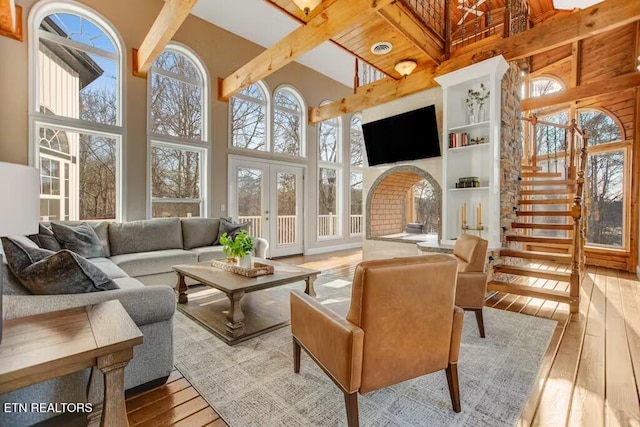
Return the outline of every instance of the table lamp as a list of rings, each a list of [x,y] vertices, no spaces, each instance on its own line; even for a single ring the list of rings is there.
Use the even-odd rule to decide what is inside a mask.
[[[28,166],[4,162],[0,162],[0,202],[2,206],[0,210],[0,236],[5,236],[35,234],[38,232],[39,208],[39,190],[40,182],[38,169]],[[3,276],[4,269],[0,269],[0,343],[2,338],[2,298],[4,277]],[[3,264],[3,253],[0,252],[0,264]]]

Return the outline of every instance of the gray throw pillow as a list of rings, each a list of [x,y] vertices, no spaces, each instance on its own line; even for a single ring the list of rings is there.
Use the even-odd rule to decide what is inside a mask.
[[[229,219],[225,218],[221,218],[219,228],[219,233],[214,245],[220,245],[220,237],[226,232],[228,237],[233,239],[241,230],[245,230],[250,234],[250,229],[251,223],[248,222],[244,223],[234,223]]]
[[[38,234],[29,236],[27,236],[39,246],[39,247],[53,251],[58,251],[62,249],[51,228],[41,223],[39,225],[39,230]]]
[[[33,242],[21,236],[18,237],[1,237],[2,244],[7,264],[12,273],[17,277],[25,269],[30,265],[47,257],[55,252],[46,249],[40,248]]]
[[[99,268],[77,254],[67,249],[64,249],[26,267],[17,277],[23,285],[34,294],[46,295],[59,294],[74,294],[119,289],[117,285]]]
[[[94,229],[88,223],[83,223],[76,226],[69,226],[54,222],[51,224],[55,237],[60,243],[62,248],[67,249],[85,258],[91,258],[104,257],[105,253],[101,242]]]
[[[187,250],[200,247],[211,246],[215,241],[218,235],[220,219],[218,218],[182,218],[181,221],[183,241],[183,247]]]

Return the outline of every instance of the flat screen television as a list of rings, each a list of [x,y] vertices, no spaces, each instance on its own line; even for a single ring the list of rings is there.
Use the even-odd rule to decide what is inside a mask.
[[[422,108],[379,120],[363,124],[362,127],[367,157],[369,166],[435,157],[441,156],[439,138],[439,134],[436,117],[435,106],[431,105]]]

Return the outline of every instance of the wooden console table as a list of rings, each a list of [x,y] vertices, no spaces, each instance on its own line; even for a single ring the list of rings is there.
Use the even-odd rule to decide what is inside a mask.
[[[104,374],[104,397],[103,404],[95,405],[93,413],[88,417],[94,422],[101,420],[102,426],[128,426],[124,394],[124,369],[133,356],[133,347],[142,343],[143,335],[124,309],[119,301],[113,300],[91,306],[75,308],[4,321],[2,342],[0,344],[0,393],[5,393],[27,386],[95,366]]]

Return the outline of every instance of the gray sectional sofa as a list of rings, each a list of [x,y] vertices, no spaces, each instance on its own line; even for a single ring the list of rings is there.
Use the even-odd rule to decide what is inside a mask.
[[[215,218],[169,218],[122,223],[108,222],[90,223],[99,238],[106,256],[88,259],[113,279],[120,289],[80,294],[50,295],[31,295],[10,272],[5,262],[0,273],[5,279],[3,306],[4,318],[9,319],[92,304],[114,299],[118,299],[144,335],[144,343],[134,348],[134,357],[127,367],[125,373],[125,386],[127,390],[153,387],[164,383],[173,368],[173,320],[176,304],[175,291],[176,276],[171,265],[196,263],[226,256],[219,245],[212,245],[217,239],[220,220]],[[90,370],[85,371],[52,380],[5,394],[0,395],[0,407],[6,402],[81,402],[85,400]],[[20,426],[32,424],[57,414],[27,413],[2,414],[2,426]],[[265,257],[268,245],[265,239],[256,238],[255,256]],[[63,222],[68,225],[76,225],[80,222]]]

